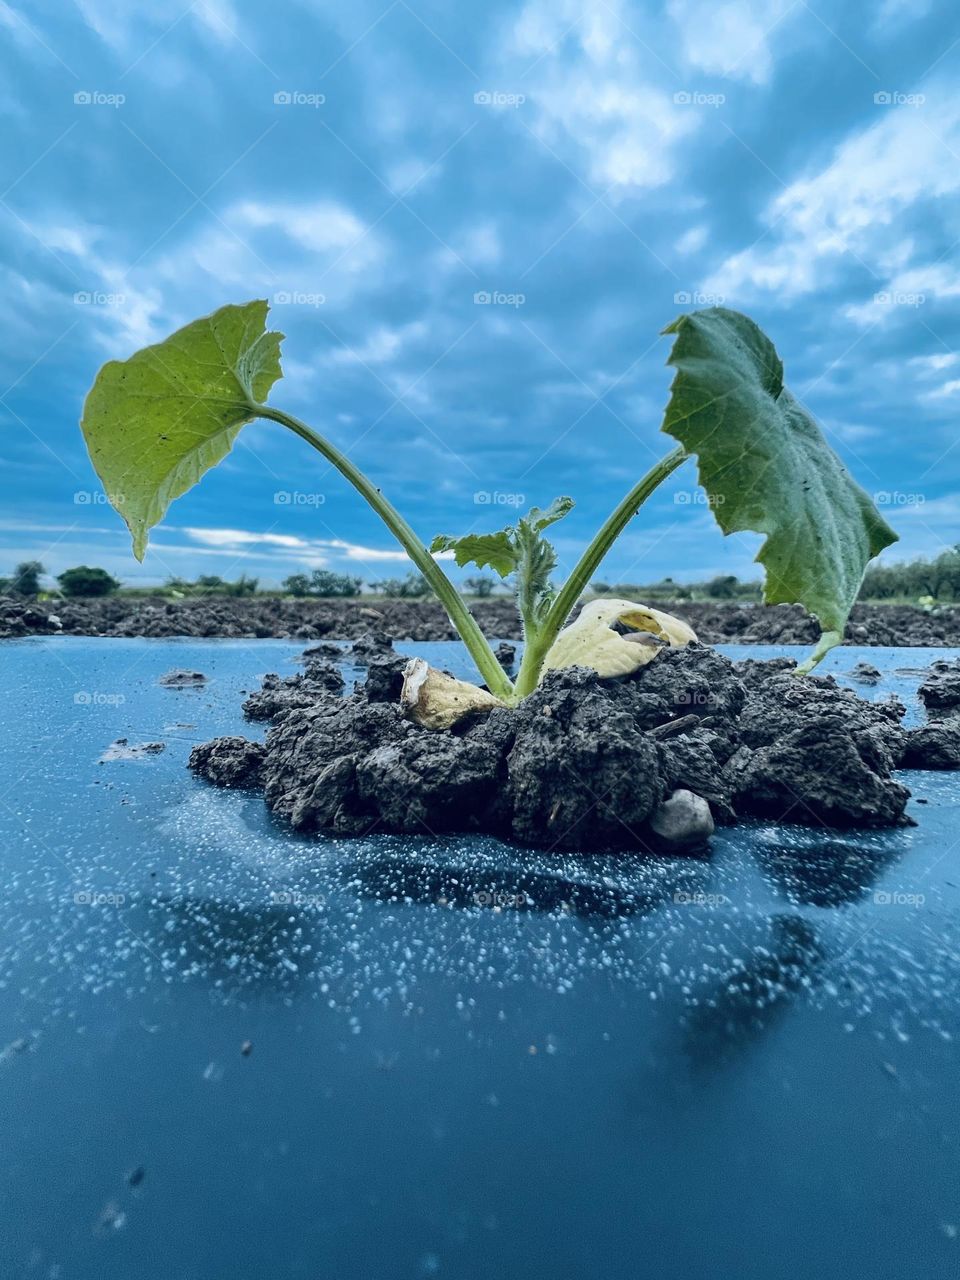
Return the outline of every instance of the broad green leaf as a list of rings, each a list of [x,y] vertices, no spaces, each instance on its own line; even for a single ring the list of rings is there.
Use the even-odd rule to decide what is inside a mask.
[[[839,641],[869,560],[898,538],[828,445],[816,421],[783,384],[783,365],[774,347],[754,322],[740,313],[721,307],[681,316],[662,332],[677,335],[668,361],[676,370],[662,429],[698,458],[698,473],[716,520],[725,534],[749,530],[766,536],[756,558],[766,569],[765,603],[800,603],[819,619],[824,635],[804,669],[808,669]]]
[[[462,568],[472,563],[479,568],[492,567],[503,579],[517,569],[517,550],[514,544],[513,530],[508,528],[498,532],[489,534],[471,534],[460,537],[437,535],[431,545],[431,552],[436,553],[452,550],[457,564]]]
[[[273,384],[282,376],[280,362],[281,333],[265,331],[268,303],[260,299],[240,306],[229,305],[184,327],[159,344],[145,348],[125,361],[111,361],[101,368],[85,402],[81,425],[91,459],[108,497],[129,527],[137,560],[143,560],[149,530],[162,519],[170,503],[187,491],[228,453],[241,427],[257,416],[253,406],[265,400]]]

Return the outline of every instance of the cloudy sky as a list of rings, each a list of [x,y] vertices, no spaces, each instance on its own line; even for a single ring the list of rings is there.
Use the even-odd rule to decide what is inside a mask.
[[[329,435],[377,481],[423,536],[501,526],[519,505],[570,493],[578,504],[555,537],[564,563],[669,443],[658,433],[669,381],[660,329],[679,312],[719,301],[753,315],[779,346],[789,382],[903,539],[886,558],[932,554],[960,540],[960,93],[960,9],[948,0],[666,0],[556,0],[468,5],[426,0],[287,0],[270,6],[237,0],[1,0],[3,149],[0,158],[0,263],[5,299],[0,365],[0,573],[29,555],[56,572],[79,561],[104,565],[129,582],[243,571],[274,581],[301,567],[325,565],[372,579],[406,570],[388,534],[335,472],[276,424],[247,426],[229,460],[173,506],[139,567],[118,516],[103,502],[76,424],[96,368],[225,303],[266,296],[284,333],[285,375],[271,399]],[[601,577],[632,581],[733,572],[750,577],[757,539],[722,537],[693,493],[689,464],[644,511],[608,558]]]

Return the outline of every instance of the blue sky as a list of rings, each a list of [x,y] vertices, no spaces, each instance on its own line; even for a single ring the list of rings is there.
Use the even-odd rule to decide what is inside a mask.
[[[290,1],[268,6],[232,0],[27,0],[0,4],[3,43],[0,259],[6,302],[0,360],[0,572],[29,555],[56,572],[79,561],[103,565],[129,582],[243,571],[271,581],[319,564],[371,579],[406,571],[403,554],[341,478],[277,425],[248,426],[229,460],[171,508],[142,567],[134,562],[121,520],[103,502],[76,424],[96,368],[225,303],[266,296],[285,340],[285,377],[271,398],[327,433],[373,476],[424,537],[503,525],[516,506],[570,493],[578,507],[555,533],[563,567],[628,488],[669,445],[658,433],[669,382],[662,327],[680,311],[717,301],[752,314],[778,344],[790,383],[903,539],[884,558],[932,554],[960,540],[960,322],[960,9],[947,1],[670,0],[664,4],[561,0],[459,6],[419,0]],[[690,579],[725,571],[753,577],[754,537],[723,538],[695,496],[689,464],[634,522],[599,575],[610,580]]]

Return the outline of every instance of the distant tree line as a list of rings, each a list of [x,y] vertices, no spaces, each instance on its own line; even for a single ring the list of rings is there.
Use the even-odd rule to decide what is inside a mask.
[[[355,597],[362,592],[362,579],[346,575],[341,575],[325,569],[316,569],[310,575],[299,573],[288,576],[282,583],[283,590],[288,594],[298,598],[310,597],[327,598]]]
[[[917,559],[907,562],[873,566],[867,569],[860,598],[878,600],[893,600],[897,599],[916,600],[927,597],[939,602],[960,602],[960,546],[954,546],[931,560]]]
[[[69,597],[92,597],[108,595],[119,589],[121,584],[103,569],[82,565],[66,570],[56,577],[61,595]],[[11,577],[0,577],[0,595],[7,595],[34,598],[41,593],[41,577],[47,572],[40,561],[28,561],[18,564]]]
[[[960,602],[960,545],[949,549],[932,559],[917,559],[907,562],[871,565],[866,572],[859,596],[863,601],[894,601],[915,602],[926,598],[943,603]],[[758,601],[762,599],[762,584],[758,581],[741,581],[734,575],[720,575],[705,581],[680,584],[668,577],[657,582],[644,584],[594,582],[591,589],[598,595],[608,595],[644,601],[665,600],[727,600]]]
[[[122,588],[122,584],[101,568],[81,565],[66,570],[56,577],[60,594],[69,597],[93,597],[109,595],[119,590],[132,595],[160,594],[177,597],[213,596],[235,598],[252,597],[260,591],[259,579],[243,574],[233,582],[216,575],[202,575],[193,580],[171,575],[160,588]],[[388,578],[365,585],[362,578],[316,568],[310,573],[303,572],[290,575],[283,580],[279,593],[299,598],[346,598],[359,596],[364,590],[386,596],[404,599],[424,598],[432,594],[430,586],[419,572],[411,572],[404,577]],[[33,599],[43,593],[41,578],[47,571],[39,561],[20,562],[10,577],[0,577],[0,594]],[[465,579],[463,586],[467,593],[483,599],[489,597],[500,584],[492,577],[478,576]],[[264,594],[279,594],[268,589]]]
[[[258,591],[259,579],[242,574],[237,580],[232,582],[215,575],[202,575],[192,582],[179,577],[169,577],[164,585],[164,590],[172,594],[188,597],[211,595],[238,598],[254,596]]]
[[[960,602],[960,545],[932,558],[869,567],[860,594],[861,600],[914,602],[925,599],[946,603]],[[679,583],[668,577],[652,583],[592,583],[594,593],[652,602],[673,600],[760,601],[763,595],[760,581],[741,581],[734,575],[719,575],[701,582]],[[359,596],[364,590],[399,599],[422,599],[432,594],[428,582],[417,572],[369,583],[365,589],[363,579],[318,568],[309,573],[294,573],[282,581],[281,592],[297,598],[347,598]],[[243,574],[234,582],[215,575],[201,575],[192,581],[178,577],[170,577],[160,590],[164,594],[187,597],[212,596],[235,598],[251,597],[259,591],[259,579]],[[102,568],[78,565],[57,575],[58,593],[71,598],[103,597],[121,589],[121,583]],[[0,577],[0,595],[34,598],[42,593],[41,579],[46,570],[40,561],[20,562],[9,577]],[[488,599],[500,585],[492,576],[478,576],[463,580],[465,594]],[[151,594],[157,589],[134,588],[134,594]]]
[[[594,582],[591,589],[598,595],[608,595],[647,602],[653,600],[746,600],[759,601],[763,596],[760,582],[742,582],[734,575],[719,575],[705,582],[679,583],[668,577],[648,584]]]

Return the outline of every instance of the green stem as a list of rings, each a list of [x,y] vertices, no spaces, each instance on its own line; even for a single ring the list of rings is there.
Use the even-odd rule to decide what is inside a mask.
[[[538,634],[527,639],[515,686],[515,693],[518,698],[525,697],[536,688],[544,659],[575,605],[588,585],[604,557],[626,526],[653,491],[688,458],[684,447],[677,447],[656,464],[620,502],[587,547],[578,563],[556,597]]]
[[[473,659],[490,692],[508,703],[514,700],[514,688],[493,653],[479,626],[454,586],[409,525],[381,493],[346,456],[331,443],[298,419],[280,410],[264,404],[252,404],[251,408],[261,417],[272,420],[288,428],[318,450],[361,494],[382,519],[423,575],[444,607]]]

